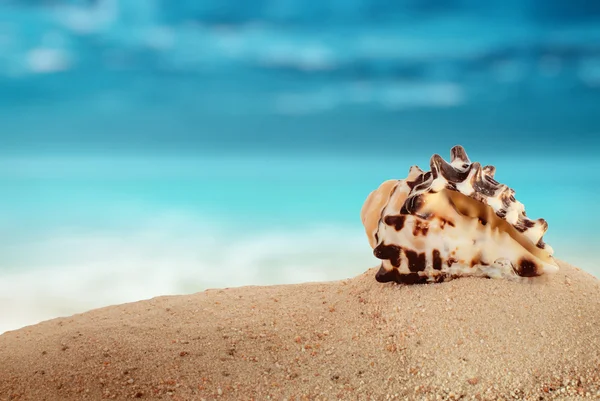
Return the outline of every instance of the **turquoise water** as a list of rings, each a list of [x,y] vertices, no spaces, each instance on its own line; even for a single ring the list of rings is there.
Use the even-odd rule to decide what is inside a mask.
[[[105,157],[5,157],[0,164],[2,244],[0,248],[0,302],[13,306],[1,309],[4,330],[57,315],[70,314],[103,305],[137,300],[163,294],[192,293],[206,288],[340,279],[353,276],[377,264],[362,230],[359,213],[365,197],[385,179],[404,177],[410,165],[417,163],[427,167],[427,153],[437,149],[433,146],[415,157],[403,155],[393,158],[373,158],[365,157],[200,155],[183,157],[133,156]],[[588,159],[510,158],[504,155],[475,153],[471,157],[497,166],[496,178],[516,189],[517,198],[525,204],[529,216],[547,218],[550,227],[545,240],[554,247],[557,258],[574,263],[596,275],[600,275],[594,256],[600,219],[596,213],[599,180],[595,173],[600,166],[597,160]],[[449,149],[439,149],[444,156]]]

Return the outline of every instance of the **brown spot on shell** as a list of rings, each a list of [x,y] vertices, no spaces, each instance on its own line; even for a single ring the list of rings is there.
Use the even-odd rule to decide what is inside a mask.
[[[384,221],[386,225],[392,226],[394,227],[396,231],[401,231],[404,226],[405,220],[406,220],[406,216],[402,215],[393,215],[391,216],[386,216]]]
[[[405,254],[408,260],[408,267],[411,272],[415,272],[424,271],[426,266],[426,257],[425,253],[418,253],[414,251],[410,250],[404,250]]]
[[[429,229],[429,227],[427,223],[423,223],[418,220],[416,220],[413,227],[413,231],[412,232],[414,237],[421,235],[426,236]]]
[[[374,256],[382,260],[389,260],[392,265],[396,267],[400,267],[400,257],[402,250],[399,246],[393,245],[386,245],[382,243],[375,248],[373,252]]]
[[[519,263],[517,274],[524,277],[533,277],[538,275],[537,268],[537,266],[535,262],[531,260],[526,258],[521,258],[523,259],[520,259],[518,263]]]
[[[451,267],[452,265],[453,264],[458,262],[459,261],[454,258],[450,257],[449,259],[448,257],[447,263],[448,267]]]
[[[387,270],[382,266],[381,266],[375,277],[378,282],[382,283],[391,282],[395,282],[399,284],[424,284],[428,282],[428,280],[432,280],[435,282],[439,282],[444,281],[446,276],[442,274],[434,276],[432,279],[428,279],[428,277],[424,275],[420,275],[419,273],[406,273],[402,274],[395,268],[391,270]]]
[[[377,282],[384,283],[389,282],[396,281],[396,277],[400,274],[399,273],[397,269],[387,270],[383,267],[383,263],[375,276]]]
[[[417,273],[410,273],[408,274],[399,274],[398,276],[398,280],[397,282],[404,284],[423,284],[427,282],[427,276],[422,276]]]
[[[432,253],[433,269],[437,270],[441,270],[442,268],[442,262],[439,249],[438,251],[436,248]]]
[[[490,265],[488,263],[484,262],[481,258],[482,254],[480,253],[479,253],[472,259],[470,264],[472,268],[476,266],[477,265],[486,266]]]

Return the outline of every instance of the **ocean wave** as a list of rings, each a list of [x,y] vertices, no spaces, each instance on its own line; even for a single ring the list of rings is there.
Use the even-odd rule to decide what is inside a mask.
[[[335,280],[352,277],[380,263],[373,255],[362,230],[338,224],[309,226],[294,229],[272,228],[247,229],[230,222],[194,218],[188,215],[171,214],[163,216],[133,228],[85,230],[64,227],[20,239],[4,238],[0,255],[0,333],[56,317],[67,316],[95,308],[147,299],[158,296],[195,293],[210,288],[222,288],[253,285],[268,285]],[[565,238],[558,243],[552,242],[557,257],[600,276],[588,242]]]
[[[217,225],[213,222],[191,222],[188,217],[159,219],[134,229],[84,231],[65,228],[3,245],[0,269],[0,333],[51,318],[79,313],[93,308],[145,299],[161,295],[195,293],[210,288],[294,283],[342,279],[351,277],[377,264],[362,233],[357,230],[323,226],[296,230],[277,229],[257,231],[242,230],[233,223]]]

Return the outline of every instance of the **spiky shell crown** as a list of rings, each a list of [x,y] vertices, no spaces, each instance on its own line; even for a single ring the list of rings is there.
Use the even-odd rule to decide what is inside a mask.
[[[384,261],[376,277],[379,282],[394,281],[404,283],[413,283],[439,281],[466,275],[497,277],[530,277],[557,270],[557,266],[552,257],[553,250],[541,239],[549,226],[544,219],[532,220],[526,216],[523,204],[515,199],[514,190],[494,179],[495,167],[482,165],[477,162],[471,163],[464,149],[460,145],[451,149],[451,162],[447,163],[442,157],[436,154],[431,157],[430,163],[431,171],[424,172],[416,166],[411,167],[407,179],[387,181],[369,195],[361,211],[362,220],[375,256]]]

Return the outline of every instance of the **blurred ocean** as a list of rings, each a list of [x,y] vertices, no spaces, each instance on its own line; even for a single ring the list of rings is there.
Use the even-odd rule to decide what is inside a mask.
[[[559,257],[600,277],[594,251],[599,239],[600,153],[600,6],[586,1],[529,1],[415,0],[259,0],[252,2],[213,0],[168,2],[155,0],[0,0],[0,333],[49,318],[81,312],[91,308],[169,294],[193,293],[208,288],[343,279],[377,265],[362,229],[359,214],[363,201],[384,179],[403,178],[414,163],[426,169],[433,152],[448,158],[451,146],[461,143],[474,161],[497,166],[496,179],[512,187],[532,218],[545,217],[550,227],[545,238]]]

